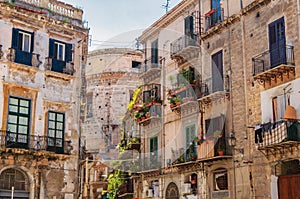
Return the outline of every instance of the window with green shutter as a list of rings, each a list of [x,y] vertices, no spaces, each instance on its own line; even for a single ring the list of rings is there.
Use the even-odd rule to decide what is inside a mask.
[[[48,116],[47,143],[47,150],[56,152],[57,153],[63,153],[64,151],[64,133],[65,117],[64,113],[50,111],[48,112]]]
[[[11,147],[20,148],[28,148],[29,141],[30,123],[30,116],[31,102],[29,99],[25,99],[11,96],[9,98],[8,117],[7,128],[8,132],[6,136],[7,146]]]

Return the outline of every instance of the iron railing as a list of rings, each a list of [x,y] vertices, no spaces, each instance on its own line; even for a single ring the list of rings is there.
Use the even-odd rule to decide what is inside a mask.
[[[11,132],[3,130],[1,130],[0,141],[0,146],[3,148],[18,148],[31,150],[36,151],[40,151],[42,150],[54,152],[60,154],[70,154],[71,150],[73,149],[71,145],[71,141],[69,140],[56,139],[51,137],[45,136],[34,135],[18,134]]]
[[[181,36],[181,37],[177,39],[170,44],[171,50],[171,56],[176,54],[180,52],[186,48],[190,46],[199,46],[199,42],[195,39],[188,36]]]
[[[223,8],[218,11],[218,9],[213,9],[209,12],[206,14],[205,15],[205,22],[206,26],[205,31],[206,31],[213,27],[217,24],[224,20],[224,10]]]
[[[158,59],[158,58],[151,57],[146,59],[145,58],[144,64],[142,64],[140,71],[142,73],[144,73],[152,69],[160,69],[161,67],[161,65]]]
[[[201,98],[219,91],[223,91],[228,92],[229,90],[229,78],[230,77],[226,76],[222,78],[221,77],[212,79],[211,78],[207,79],[203,82],[198,85],[200,91],[199,98]]]
[[[261,128],[256,128],[255,130],[255,134],[254,139],[255,137],[255,143],[258,144],[259,148],[271,147],[273,145],[279,144],[283,144],[286,142],[291,141],[295,141],[299,142],[300,140],[300,123],[298,122],[278,121],[279,122],[271,123],[265,123],[260,125]]]
[[[35,53],[29,52],[27,52],[19,50],[12,48],[9,49],[9,54],[8,52],[7,57],[9,61],[30,66],[37,68],[41,65],[42,62],[40,60],[40,55]]]
[[[270,50],[268,50],[260,54],[253,58],[252,57],[253,72],[253,76],[260,74],[282,64],[291,65],[295,66],[294,53],[294,48],[293,46],[285,45],[287,46],[283,46]]]

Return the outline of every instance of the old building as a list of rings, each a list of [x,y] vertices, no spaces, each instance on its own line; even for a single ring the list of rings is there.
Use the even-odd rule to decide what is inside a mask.
[[[12,194],[16,198],[76,198],[80,195],[79,190],[79,180],[78,176],[80,145],[80,107],[81,103],[80,94],[82,69],[86,62],[87,52],[88,29],[84,27],[82,17],[83,11],[68,4],[54,0],[33,1],[29,0],[16,0],[12,1],[0,1],[0,97],[1,105],[0,124],[1,128],[0,147],[1,154],[0,173],[0,198],[11,198]]]
[[[122,152],[122,164],[118,168],[124,170],[125,182],[120,188],[119,197],[128,198],[276,198],[299,198],[295,182],[299,179],[299,110],[299,63],[299,1],[243,0],[239,1],[219,0],[184,0],[144,31],[140,38],[144,47],[144,66],[140,76],[143,83],[136,91],[124,121],[125,127],[134,122],[137,126],[135,135],[132,130],[124,127],[124,136],[121,140]],[[133,137],[138,137],[139,147],[133,147]]]
[[[107,161],[117,159],[118,155],[116,148],[121,136],[120,128],[122,123],[122,117],[125,113],[127,109],[127,103],[132,97],[133,91],[139,83],[139,73],[142,60],[142,52],[136,50],[124,48],[113,48],[109,49],[101,49],[93,51],[89,53],[85,70],[86,80],[86,111],[83,118],[82,131],[82,140],[85,140],[86,153],[89,154],[90,159],[94,159],[87,164],[83,164],[85,169],[85,176],[89,176],[84,181],[86,189],[83,196],[93,198],[98,196],[107,186],[105,182],[108,172]]]

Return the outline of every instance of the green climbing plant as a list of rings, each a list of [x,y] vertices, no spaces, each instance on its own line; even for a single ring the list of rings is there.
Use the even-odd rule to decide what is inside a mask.
[[[114,173],[110,174],[108,178],[108,187],[109,195],[109,199],[116,199],[117,197],[118,188],[124,183],[124,179],[122,177],[122,172],[119,170],[115,170]]]

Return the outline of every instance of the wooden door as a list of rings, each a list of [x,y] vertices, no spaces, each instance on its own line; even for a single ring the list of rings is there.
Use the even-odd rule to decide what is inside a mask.
[[[300,186],[300,174],[294,174],[296,175],[279,176],[278,181],[278,191],[279,199],[300,199],[300,190],[299,192]]]

